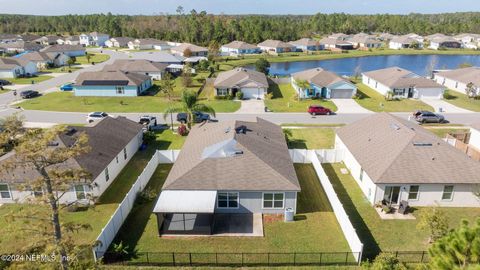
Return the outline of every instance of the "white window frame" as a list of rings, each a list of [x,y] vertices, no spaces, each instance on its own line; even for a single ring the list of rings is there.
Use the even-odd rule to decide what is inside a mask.
[[[224,89],[218,88],[217,91],[217,96],[227,96],[228,94],[228,89]]]
[[[118,164],[119,163],[119,159],[117,155],[116,157],[116,163]]]
[[[408,196],[407,194],[407,199],[410,201],[418,201],[419,199],[420,189],[420,185],[410,185],[409,187]],[[410,199],[410,194],[412,193],[411,190],[411,188],[414,186],[418,187],[418,190],[415,192],[416,194],[415,198]]]
[[[0,199],[12,199],[12,195],[11,190],[9,184],[5,183],[0,183],[0,185],[6,186],[7,190],[5,191],[1,191],[0,194]],[[3,193],[8,193],[8,196],[10,197],[5,197],[1,194],[5,194]]]
[[[444,184],[442,193],[441,197],[441,201],[452,201],[453,199],[454,193],[454,189],[455,191],[454,185],[445,185]],[[452,191],[448,193],[450,193],[450,198],[446,199],[444,199],[445,189],[447,187],[452,187]]]
[[[285,192],[262,192],[262,209],[284,209],[285,207]],[[265,200],[265,194],[272,194],[272,207],[266,207],[264,206]],[[275,195],[278,194],[282,194],[283,198],[282,203],[282,207],[275,207]]]
[[[73,186],[75,194],[77,200],[86,200],[87,198],[87,192],[84,184],[77,184]],[[84,194],[84,198],[80,198],[78,197],[78,193],[82,193]],[[80,187],[81,185],[82,189],[81,191],[77,190],[77,187]]]
[[[235,192],[223,191],[217,193],[217,208],[222,209],[238,209],[240,205],[239,200],[239,192]],[[229,201],[230,195],[231,194],[236,194],[237,200],[236,199],[237,205],[237,207],[230,207],[229,205],[230,199]],[[226,198],[227,206],[225,207],[223,207],[219,205],[220,200],[219,199],[220,194],[226,194],[227,200]]]
[[[125,147],[123,150],[124,160],[127,160],[128,157],[127,150]]]
[[[104,171],[105,173],[105,179],[107,183],[110,179],[109,170],[108,171],[108,166],[107,166]]]
[[[359,178],[360,182],[363,182],[364,172],[363,168],[360,168],[360,173]]]

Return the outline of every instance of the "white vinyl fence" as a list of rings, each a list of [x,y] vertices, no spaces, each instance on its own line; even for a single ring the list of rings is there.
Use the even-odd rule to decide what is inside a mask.
[[[316,173],[333,209],[335,215],[339,223],[344,235],[357,262],[360,263],[363,250],[363,244],[360,240],[345,210],[321,164],[322,163],[329,163],[340,162],[343,157],[343,151],[334,149],[320,150],[290,149],[290,154],[294,163],[311,163],[315,169]]]
[[[97,244],[93,249],[93,252],[95,261],[103,256],[112,242],[133,207],[138,194],[145,188],[159,164],[164,164],[173,163],[178,156],[180,150],[163,150],[161,151],[156,151],[144,169],[123,199],[112,216],[99,235],[96,240]]]

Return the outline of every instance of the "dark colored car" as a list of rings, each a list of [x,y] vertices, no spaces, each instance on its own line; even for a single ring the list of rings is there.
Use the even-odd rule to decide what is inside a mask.
[[[40,95],[38,91],[30,90],[26,90],[21,92],[20,93],[20,97],[24,99],[27,99],[36,97]]]
[[[308,113],[312,115],[331,115],[333,112],[329,109],[319,105],[310,105],[308,109]]]
[[[434,113],[429,111],[415,111],[413,115],[415,120],[420,123],[442,123],[446,122],[444,116],[439,114]]]
[[[10,85],[12,83],[10,81],[6,80],[0,80],[0,86]]]
[[[199,123],[210,120],[210,115],[208,114],[203,113],[199,112],[195,112],[193,113],[194,121],[195,123]],[[187,113],[178,113],[177,116],[177,121],[182,123],[186,123],[187,121],[188,116]]]

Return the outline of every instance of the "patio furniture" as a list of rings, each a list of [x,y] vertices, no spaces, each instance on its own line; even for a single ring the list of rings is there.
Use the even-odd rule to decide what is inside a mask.
[[[404,214],[404,215],[408,213],[408,207],[409,209],[408,202],[404,200],[402,200],[399,206],[398,211],[400,214]]]

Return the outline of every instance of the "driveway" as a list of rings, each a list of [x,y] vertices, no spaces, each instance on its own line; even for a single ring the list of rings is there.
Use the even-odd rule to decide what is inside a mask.
[[[458,107],[454,105],[443,100],[433,99],[422,99],[421,101],[433,107],[435,111],[435,112],[456,113],[471,113],[472,111]]]
[[[334,102],[338,109],[337,112],[338,113],[352,114],[359,113],[365,114],[366,113],[372,113],[372,111],[366,109],[359,105],[355,100],[351,99],[331,99],[332,102]]]
[[[262,100],[248,99],[250,100],[243,100],[239,102],[241,102],[241,106],[239,110],[234,113],[236,114],[261,114],[265,113],[265,108],[264,101]]]

